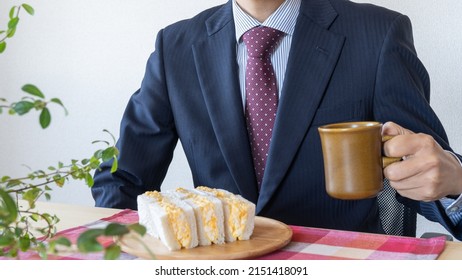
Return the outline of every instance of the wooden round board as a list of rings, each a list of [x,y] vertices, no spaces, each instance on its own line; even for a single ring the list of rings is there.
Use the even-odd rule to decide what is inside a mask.
[[[248,259],[258,257],[274,251],[283,247],[289,243],[292,237],[292,230],[284,223],[272,219],[256,216],[254,231],[250,239],[245,241],[237,241],[218,245],[214,244],[209,246],[201,246],[189,249],[183,249],[175,251],[170,251],[160,240],[148,235],[141,237],[132,233],[120,239],[122,250],[135,256],[145,259],[151,259],[153,258],[149,251],[153,253],[156,259],[202,259],[217,260]],[[148,251],[145,246],[150,250]]]

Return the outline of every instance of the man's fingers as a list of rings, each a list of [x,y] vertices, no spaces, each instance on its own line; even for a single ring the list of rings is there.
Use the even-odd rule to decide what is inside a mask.
[[[399,125],[393,122],[387,122],[383,125],[382,130],[382,135],[399,135],[412,134],[413,132],[407,129],[406,129]]]
[[[397,136],[390,140],[384,143],[384,152],[385,156],[394,157],[408,157],[413,156],[417,154],[423,150],[434,151],[440,147],[431,136],[424,134],[407,134]]]

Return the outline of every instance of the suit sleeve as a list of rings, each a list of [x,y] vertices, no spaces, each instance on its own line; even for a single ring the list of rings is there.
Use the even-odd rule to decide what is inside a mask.
[[[452,151],[449,145],[447,136],[440,121],[430,106],[430,81],[427,71],[418,58],[414,47],[411,23],[408,17],[402,15],[397,17],[391,26],[384,41],[378,65],[374,101],[375,118],[381,122],[392,121],[415,132],[425,133],[433,136],[436,140],[445,150]],[[458,239],[462,239],[462,223],[452,224],[439,201],[427,203],[414,201],[401,197],[397,197],[403,203],[415,209],[429,220],[437,222],[441,224]]]
[[[120,137],[117,142],[117,146],[120,152],[118,170],[114,173],[110,173],[111,162],[103,163],[100,169],[95,172],[92,194],[95,200],[96,206],[103,207],[137,209],[136,196],[148,190],[159,190],[173,156],[173,152],[178,140],[166,86],[163,59],[162,55],[163,41],[162,30],[157,37],[155,50],[148,61],[144,77],[140,89],[132,95],[125,110],[120,127]]]

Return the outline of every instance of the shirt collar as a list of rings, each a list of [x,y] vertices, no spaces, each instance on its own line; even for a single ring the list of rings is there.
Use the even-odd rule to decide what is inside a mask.
[[[262,23],[257,20],[242,10],[235,0],[233,0],[233,14],[236,33],[236,41],[238,42],[244,33],[253,28],[257,26],[265,26],[273,28],[283,32],[290,35],[293,35],[301,3],[301,0],[288,0],[284,1],[278,9],[272,14]]]

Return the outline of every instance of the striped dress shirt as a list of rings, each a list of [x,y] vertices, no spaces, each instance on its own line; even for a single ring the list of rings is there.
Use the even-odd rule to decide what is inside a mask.
[[[271,59],[276,76],[279,96],[280,97],[289,55],[292,38],[301,3],[301,0],[287,0],[266,20],[262,23],[244,12],[234,0],[233,3],[233,12],[235,25],[237,46],[237,56],[239,68],[239,74],[240,86],[243,104],[245,107],[245,74],[247,59],[247,50],[242,40],[242,35],[249,30],[257,26],[266,26],[276,29],[285,33],[285,35],[275,50],[271,57]]]

